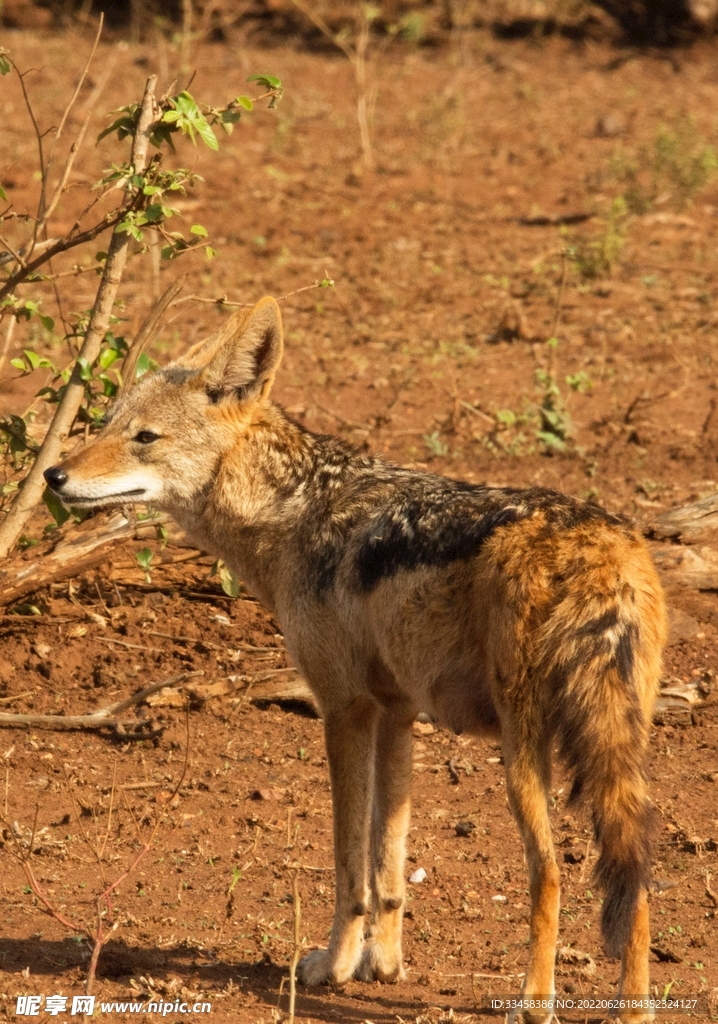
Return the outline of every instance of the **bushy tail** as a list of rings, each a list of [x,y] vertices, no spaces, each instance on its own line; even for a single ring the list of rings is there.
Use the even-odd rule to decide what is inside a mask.
[[[601,852],[594,872],[605,893],[601,923],[608,955],[619,956],[631,933],[639,894],[649,884],[651,847],[655,815],[647,796],[644,762],[660,668],[665,629],[665,617],[660,587],[653,573],[645,573],[641,590],[627,585],[611,595],[568,597],[555,608],[541,633],[541,660],[549,687],[552,724],[564,759],[573,777],[571,800],[583,799],[592,810],[594,830]]]

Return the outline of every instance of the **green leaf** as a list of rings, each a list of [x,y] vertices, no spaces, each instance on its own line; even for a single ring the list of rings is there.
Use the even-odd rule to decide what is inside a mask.
[[[1,185],[0,187],[0,197],[3,201],[7,201],[7,198],[6,193],[3,187]]]
[[[36,615],[38,616],[42,614],[40,610],[34,605],[27,603],[21,603],[8,610],[10,614],[25,615]]]
[[[88,381],[92,379],[92,367],[88,360],[84,357],[80,356],[77,360],[77,365],[79,368],[81,381]]]
[[[28,369],[24,360],[20,358],[15,358],[10,360],[10,364],[15,368],[24,372]]]
[[[4,56],[0,54],[0,75],[7,75],[11,70],[11,65],[9,60]]]
[[[202,237],[207,237],[208,233],[206,229],[202,225],[198,224],[193,224],[190,229],[190,233]]]
[[[114,382],[105,374],[100,374],[99,379],[103,388],[103,395],[106,397],[113,398],[116,394],[119,386]],[[102,409],[99,410],[100,415],[104,414]]]
[[[135,372],[136,380],[143,376],[148,372],[156,370],[158,367],[158,363],[152,359],[144,352],[142,352],[137,361]]]
[[[55,321],[51,316],[47,315],[39,314],[41,322],[45,328],[49,331],[53,331],[55,325]]]
[[[118,358],[120,354],[115,350],[108,347],[102,351],[99,358],[99,362],[102,369],[105,370],[109,369]]]
[[[117,131],[120,140],[128,136],[134,135],[139,117],[139,105],[134,103],[131,107],[123,108],[124,113],[98,135],[97,140],[98,144],[104,138],[115,131]]]
[[[247,82],[256,82],[261,86],[263,86],[269,89],[282,89],[281,80],[273,76],[269,75],[257,74],[258,75],[253,75],[247,78]]]
[[[234,598],[239,597],[240,591],[240,583],[236,576],[224,563],[220,563],[218,573],[222,589],[227,596]]]
[[[29,363],[32,370],[39,368],[41,362],[41,358],[38,354],[31,350],[24,350],[24,354]]]
[[[148,223],[156,223],[163,219],[163,205],[155,203],[148,205],[145,211],[145,218]]]
[[[145,571],[149,570],[153,557],[153,550],[147,547],[142,549],[135,554],[135,558],[138,563]]]
[[[213,259],[217,254],[215,249],[209,246],[205,246],[205,252],[206,258],[209,260]]]
[[[246,110],[251,112],[253,109],[253,104],[252,100],[248,97],[243,95],[236,98],[236,102]]]
[[[214,151],[218,151],[219,147],[219,144],[213,130],[207,121],[203,119],[196,121],[195,126],[198,133],[207,146]]]
[[[61,396],[60,391],[51,387],[45,387],[38,391],[36,397],[39,398],[45,398],[46,401],[51,404],[57,404]]]
[[[53,517],[57,526],[60,526],[70,518],[71,513],[62,503],[56,494],[47,487],[43,494],[43,501]]]

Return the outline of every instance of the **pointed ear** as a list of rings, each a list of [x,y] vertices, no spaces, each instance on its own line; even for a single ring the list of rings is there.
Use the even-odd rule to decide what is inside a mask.
[[[223,338],[214,338],[205,343],[204,353],[209,356],[201,375],[209,394],[215,402],[230,396],[241,399],[256,398],[265,398],[268,394],[281,358],[283,349],[281,314],[276,300],[266,296],[256,304],[250,313],[237,318],[231,336],[227,337],[227,330],[222,331]],[[199,358],[200,352],[193,354],[193,360]]]

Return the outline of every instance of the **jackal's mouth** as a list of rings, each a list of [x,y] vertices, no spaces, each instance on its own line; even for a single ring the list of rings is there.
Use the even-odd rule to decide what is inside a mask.
[[[64,504],[73,507],[89,507],[118,502],[138,500],[147,493],[145,488],[140,488],[120,492],[90,496],[74,495],[64,490],[57,493]]]

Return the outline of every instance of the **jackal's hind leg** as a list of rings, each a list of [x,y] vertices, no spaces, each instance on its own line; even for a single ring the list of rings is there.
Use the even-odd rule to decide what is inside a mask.
[[[550,778],[549,743],[539,744],[535,738],[516,741],[509,728],[504,730],[504,748],[509,802],[524,840],[529,872],[529,883],[531,904],[529,960],[522,990],[522,998],[540,1001],[536,1009],[515,1012],[509,1019],[512,1024],[522,1020],[528,1024],[548,1024],[554,1015],[550,1005],[542,1009],[542,1002],[552,1000],[555,994],[554,970],[560,899],[560,880],[554,852],[547,806],[547,792]]]
[[[359,980],[390,982],[405,979],[401,944],[405,889],[404,873],[405,841],[410,819],[410,793],[413,708],[406,703],[397,701],[385,708],[379,723],[377,738],[371,832],[371,875],[372,905],[370,923],[364,951],[356,976]]]
[[[375,737],[378,707],[371,698],[358,697],[339,710],[329,710],[325,717],[325,737],[331,779],[334,821],[334,845],[336,876],[335,914],[328,949],[312,951],[300,961],[298,971],[300,982],[310,986],[331,983],[341,986],[352,978],[362,955],[365,916],[369,908],[368,865],[371,798],[373,787]]]

